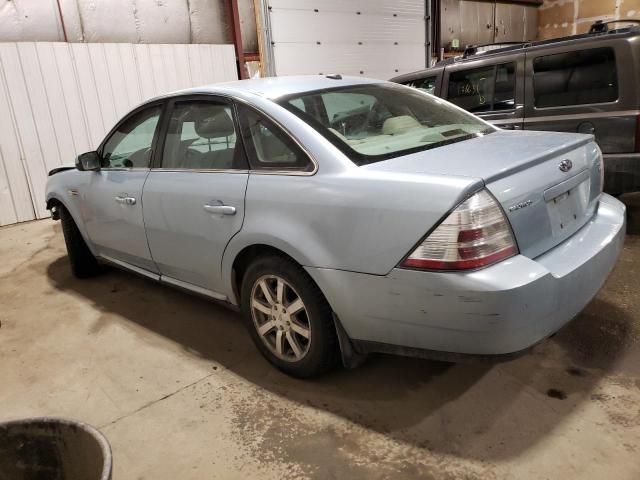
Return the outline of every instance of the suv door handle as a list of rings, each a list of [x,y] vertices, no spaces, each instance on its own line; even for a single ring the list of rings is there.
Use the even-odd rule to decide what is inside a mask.
[[[202,208],[209,213],[227,215],[235,215],[236,211],[236,207],[221,204],[213,205],[205,204]]]
[[[136,199],[132,197],[122,196],[116,196],[115,199],[116,202],[121,204],[128,205],[135,205],[136,203]]]

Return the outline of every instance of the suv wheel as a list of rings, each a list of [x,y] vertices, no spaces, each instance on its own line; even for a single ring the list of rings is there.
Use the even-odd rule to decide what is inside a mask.
[[[283,257],[271,256],[256,260],[248,268],[242,281],[241,302],[243,315],[254,342],[263,355],[273,364],[286,373],[301,378],[319,375],[336,365],[339,353],[337,337],[330,307],[319,289],[305,271],[291,261]]]

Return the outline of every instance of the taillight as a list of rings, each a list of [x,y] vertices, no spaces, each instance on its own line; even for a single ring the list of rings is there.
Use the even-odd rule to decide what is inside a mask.
[[[507,219],[502,209],[491,195],[485,190],[481,190],[463,202],[443,221],[437,227],[401,264],[402,267],[422,269],[449,270],[463,270],[484,267],[508,258],[518,253],[517,246]]]
[[[599,178],[600,182],[599,187],[599,193],[603,192],[604,186],[604,166],[603,155],[599,147],[597,150],[598,156],[598,160],[597,158],[598,164]]]

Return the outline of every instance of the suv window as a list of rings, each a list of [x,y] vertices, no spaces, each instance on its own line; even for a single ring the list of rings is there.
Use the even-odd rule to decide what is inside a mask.
[[[122,123],[106,142],[102,150],[102,168],[145,168],[149,167],[152,143],[161,113],[161,106],[154,106],[137,113]]]
[[[509,63],[452,72],[449,76],[447,100],[471,112],[483,112],[509,110],[515,109],[515,63]]]
[[[236,142],[237,138],[231,107],[227,104],[201,101],[176,103],[172,112],[167,133],[163,154],[162,168],[173,169],[220,170],[237,169],[247,169],[241,145]]]
[[[434,94],[436,85],[437,76],[431,76],[426,78],[416,79],[405,83],[405,85],[419,89],[424,91],[430,94]]]
[[[258,170],[279,170],[312,171],[314,166],[308,157],[294,141],[278,127],[264,116],[252,109],[238,105],[241,128],[247,151],[251,168]]]
[[[534,95],[535,107],[549,107],[612,102],[618,98],[618,87],[614,49],[606,47],[602,48],[575,51],[539,57],[534,60]]]

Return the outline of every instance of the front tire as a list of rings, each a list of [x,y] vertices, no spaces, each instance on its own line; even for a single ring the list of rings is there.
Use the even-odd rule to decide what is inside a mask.
[[[337,363],[339,352],[337,336],[330,306],[317,286],[305,271],[292,261],[286,258],[277,256],[270,256],[257,259],[248,268],[243,278],[241,292],[241,306],[244,319],[253,340],[257,347],[266,359],[282,371],[294,377],[305,378],[319,375],[333,368]]]
[[[78,278],[87,278],[96,275],[99,271],[99,265],[96,259],[89,249],[83,237],[71,215],[64,206],[60,206],[60,218],[64,237],[72,272]]]

